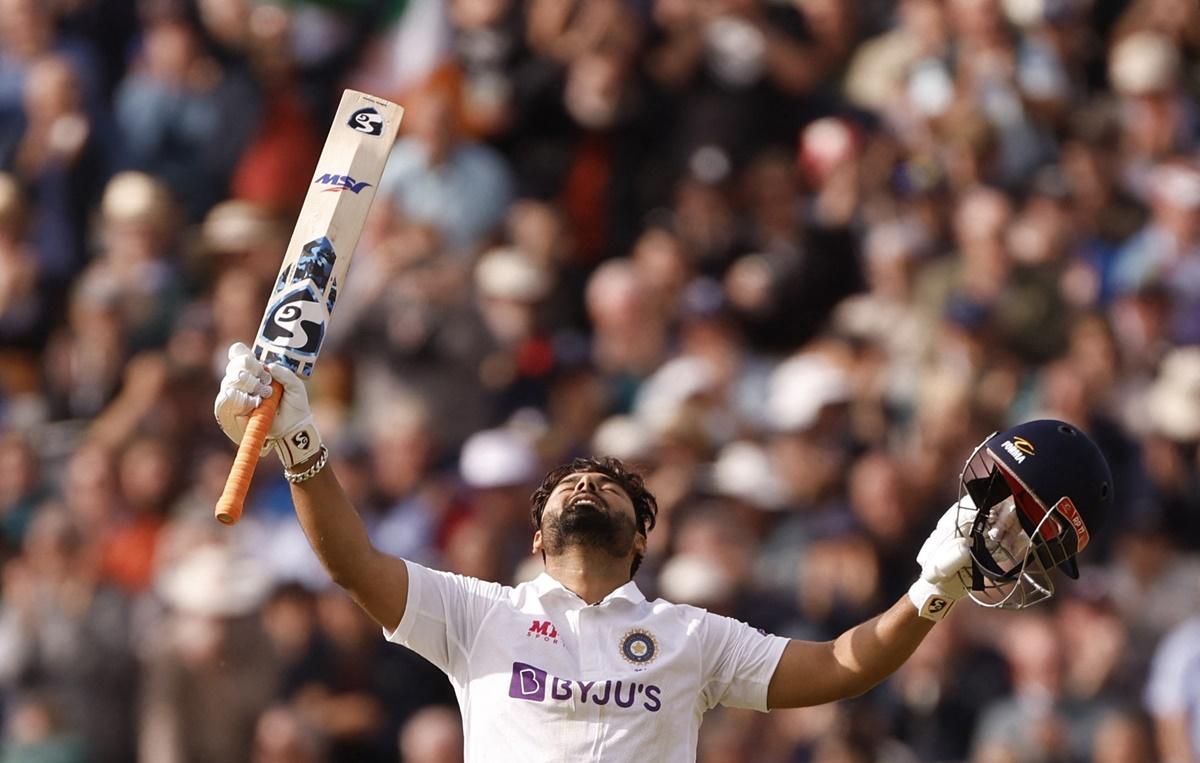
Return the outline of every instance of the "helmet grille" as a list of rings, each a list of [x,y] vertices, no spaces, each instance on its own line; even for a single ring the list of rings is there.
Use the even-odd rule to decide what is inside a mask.
[[[1012,472],[985,447],[986,440],[968,458],[960,478],[957,529],[961,536],[970,539],[973,564],[971,570],[960,573],[972,599],[984,607],[1021,609],[1051,597],[1055,588],[1048,571],[1074,555],[1074,544],[1062,542],[1073,533],[1064,531],[1064,524],[1030,492]]]

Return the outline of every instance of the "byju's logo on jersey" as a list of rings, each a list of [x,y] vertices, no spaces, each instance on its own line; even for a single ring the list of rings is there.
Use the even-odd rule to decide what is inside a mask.
[[[580,704],[593,704],[599,706],[613,705],[619,708],[632,708],[637,702],[643,710],[654,713],[659,711],[662,705],[661,688],[657,685],[621,680],[588,681],[570,680],[555,676],[536,666],[520,662],[513,662],[509,693],[511,698],[534,702],[559,701],[576,701]]]
[[[649,631],[640,628],[636,628],[627,632],[622,638],[620,645],[621,656],[629,663],[640,666],[649,663],[657,656],[658,646],[656,639]]]
[[[548,672],[527,664],[514,662],[510,684],[509,696],[515,698],[538,702],[545,701]]]
[[[314,184],[327,186],[323,190],[323,192],[340,192],[349,191],[355,194],[358,194],[365,188],[371,187],[371,183],[364,181],[357,181],[352,177],[348,175],[331,174],[327,173],[321,175],[314,180]]]
[[[350,127],[359,132],[374,136],[381,135],[383,128],[383,119],[375,107],[364,107],[355,111],[351,116],[347,123]]]

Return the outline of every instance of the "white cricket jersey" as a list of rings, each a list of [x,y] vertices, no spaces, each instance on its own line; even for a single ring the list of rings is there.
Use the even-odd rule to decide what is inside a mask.
[[[531,582],[511,587],[441,572],[408,561],[409,590],[405,614],[397,628],[385,637],[420,654],[447,673],[454,686],[463,716],[467,761],[648,761],[695,761],[698,731],[704,711],[720,704],[766,711],[767,687],[788,639],[766,634],[743,623],[695,607],[647,600],[631,580],[591,607],[544,572]]]

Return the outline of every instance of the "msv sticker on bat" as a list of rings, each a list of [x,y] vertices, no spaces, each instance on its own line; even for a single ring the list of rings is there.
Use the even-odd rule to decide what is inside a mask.
[[[323,237],[307,243],[294,266],[277,281],[272,298],[261,325],[255,347],[255,357],[266,362],[280,362],[306,376],[311,372],[312,364],[322,345],[331,311],[336,300],[337,284],[332,274],[337,257],[328,238]]]
[[[366,188],[370,188],[372,184],[366,181],[358,181],[352,176],[327,173],[323,173],[313,181],[314,185],[324,185],[323,192],[341,192],[348,191],[356,195]]]
[[[359,132],[374,136],[382,135],[384,120],[375,107],[364,107],[353,112],[347,123],[350,127]]]

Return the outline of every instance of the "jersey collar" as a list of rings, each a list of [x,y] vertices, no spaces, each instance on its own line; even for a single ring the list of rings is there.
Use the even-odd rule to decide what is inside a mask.
[[[567,589],[560,583],[546,572],[541,572],[531,583],[540,599],[548,595],[560,595],[568,597],[583,605],[583,600],[575,593]],[[646,599],[634,581],[630,580],[607,595],[598,605],[602,605],[614,600],[620,599],[635,604],[643,603]]]

